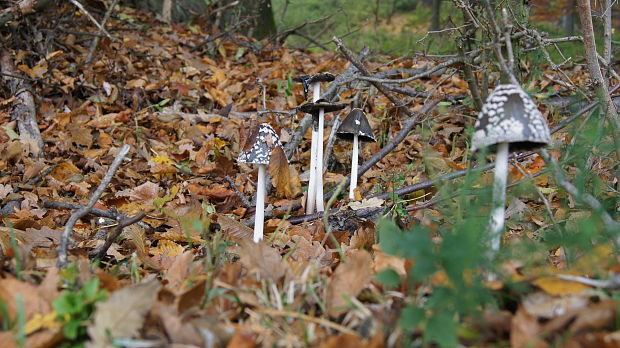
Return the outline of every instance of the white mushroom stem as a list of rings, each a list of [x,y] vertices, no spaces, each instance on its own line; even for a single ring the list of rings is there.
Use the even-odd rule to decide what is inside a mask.
[[[489,228],[491,236],[491,247],[494,252],[499,251],[504,228],[506,191],[508,170],[508,155],[509,143],[500,143],[497,147],[495,166],[495,173],[493,191],[491,219]]]
[[[350,184],[349,197],[351,200],[355,200],[355,190],[357,186],[358,163],[359,150],[358,149],[358,136],[359,135],[355,134],[353,140],[352,160],[351,171],[351,180]]]
[[[306,214],[310,214],[314,213],[315,208],[316,194],[316,169],[315,171],[317,157],[316,156],[317,147],[318,139],[318,131],[315,131],[314,126],[312,127],[311,150],[311,154],[309,174],[309,181],[307,193],[306,208]]]
[[[318,131],[317,152],[315,161],[316,165],[316,208],[317,212],[321,212],[325,210],[324,206],[323,189],[323,151],[324,129],[324,109],[321,108],[319,111],[318,120]],[[321,86],[320,82],[316,82],[313,86],[313,102],[315,102],[320,98],[320,94]]]
[[[257,195],[256,204],[254,232],[253,237],[253,241],[257,243],[263,239],[264,217],[265,194],[266,174],[266,164],[259,164],[258,167]]]

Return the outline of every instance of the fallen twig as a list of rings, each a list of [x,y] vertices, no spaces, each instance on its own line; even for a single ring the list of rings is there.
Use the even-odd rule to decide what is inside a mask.
[[[97,34],[94,38],[89,49],[87,57],[85,61],[86,64],[90,64],[93,58],[94,54],[95,51],[99,43],[101,36],[99,36],[103,33],[100,28]],[[113,0],[112,4],[109,5],[108,10],[107,10],[101,23],[102,27],[106,27],[105,26],[114,8],[118,2],[118,0]]]
[[[69,239],[75,224],[79,219],[89,213],[97,201],[111,181],[116,171],[131,148],[126,143],[121,149],[108,169],[101,182],[90,198],[87,204],[86,204],[76,211],[72,213],[62,232],[60,243],[58,247],[58,261],[57,263],[59,268],[64,268],[67,264],[67,259]]]
[[[115,229],[107,237],[105,243],[101,247],[97,249],[92,251],[90,255],[94,259],[102,259],[106,255],[107,251],[112,244],[121,234],[124,228],[138,222],[146,216],[145,211],[141,211],[135,215],[131,217],[122,218],[119,222]]]
[[[104,210],[95,208],[93,208],[85,215],[90,215],[103,217],[111,219],[116,221],[129,218],[129,217],[119,213],[118,211],[112,209],[108,210]],[[52,209],[69,210],[76,210],[81,209],[84,205],[79,205],[45,199],[41,199],[42,204],[46,208]],[[143,228],[148,231],[153,231],[154,229],[149,224],[142,222],[137,223]]]
[[[86,9],[79,1],[75,0],[70,0],[70,2],[76,6],[83,13],[92,21],[99,30],[99,32],[107,36],[110,40],[115,41],[116,41],[116,39],[110,35],[107,31]]]
[[[252,206],[252,205],[243,194],[239,189],[235,183],[230,176],[226,175],[225,179],[229,184],[231,187],[235,192],[242,202],[245,208],[248,208]]]

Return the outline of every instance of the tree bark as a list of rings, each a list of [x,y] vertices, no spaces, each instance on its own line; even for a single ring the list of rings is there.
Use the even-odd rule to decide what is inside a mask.
[[[30,147],[29,151],[37,157],[43,154],[44,143],[39,130],[36,118],[36,107],[33,94],[30,92],[33,90],[29,83],[24,79],[20,78],[20,72],[15,68],[12,57],[7,50],[3,50],[0,54],[0,62],[1,70],[5,75],[2,79],[8,86],[16,99],[12,111],[12,116],[17,122],[21,142]]]
[[[271,2],[271,0],[238,0],[239,4],[226,10],[221,24],[222,30],[226,30],[226,26],[233,25],[245,19],[249,19],[248,24],[242,27],[242,31],[245,35],[253,37],[259,40],[274,34],[277,32]],[[222,0],[220,6],[224,6],[237,0]]]
[[[441,0],[433,0],[432,5],[432,10],[431,25],[430,30],[432,31],[436,31],[440,29],[440,20]]]
[[[608,90],[608,84],[603,75],[599,63],[595,40],[592,18],[592,13],[590,4],[590,0],[577,0],[578,12],[582,28],[585,54],[590,77],[593,82],[598,99],[599,98],[615,134],[614,139],[617,159],[620,160],[620,137],[617,135],[620,130],[620,122],[616,107],[612,100]]]

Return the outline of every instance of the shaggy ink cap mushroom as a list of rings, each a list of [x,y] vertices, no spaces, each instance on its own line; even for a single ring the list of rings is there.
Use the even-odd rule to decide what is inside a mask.
[[[301,82],[304,90],[304,99],[307,99],[308,90],[310,85],[317,82],[330,82],[334,80],[335,76],[329,73],[321,73],[314,75],[303,75],[293,79],[297,82]]]
[[[550,133],[547,125],[542,115],[532,100],[521,87],[511,84],[503,84],[497,86],[487,99],[479,115],[475,125],[475,132],[472,138],[472,152],[484,147],[494,147],[500,143],[510,143],[509,151],[517,151],[530,150],[550,143]]]
[[[371,142],[376,142],[372,129],[364,112],[359,108],[353,108],[337,130],[337,136],[342,139],[350,141],[353,141],[354,136],[357,135],[360,141]]]
[[[338,111],[343,109],[347,106],[344,104],[331,103],[324,99],[320,99],[315,102],[309,102],[302,105],[298,107],[300,111],[314,115],[319,113],[320,109],[323,109],[325,113]]]
[[[276,132],[268,123],[262,123],[256,127],[248,139],[244,148],[239,155],[237,160],[239,163],[262,164],[269,164],[269,160],[273,149],[278,146],[283,147]]]

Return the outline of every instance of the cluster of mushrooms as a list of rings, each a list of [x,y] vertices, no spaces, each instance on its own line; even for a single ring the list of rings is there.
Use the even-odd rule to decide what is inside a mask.
[[[512,84],[499,84],[489,96],[478,116],[472,141],[472,152],[484,148],[496,151],[495,172],[491,218],[488,227],[488,232],[492,251],[499,250],[504,227],[508,153],[512,151],[532,150],[550,143],[550,132],[542,115],[532,100],[520,86]],[[302,83],[305,99],[310,88],[313,92],[312,102],[304,103],[297,110],[313,115],[310,169],[306,205],[306,214],[324,211],[323,184],[323,161],[324,113],[345,109],[345,104],[336,104],[320,98],[321,83],[333,81],[335,77],[327,72],[311,76],[301,76],[295,80]],[[238,157],[238,162],[258,165],[257,197],[253,241],[258,242],[263,239],[264,211],[266,176],[266,168],[274,148],[282,146],[274,129],[268,123],[262,123],[255,129]],[[349,198],[354,201],[357,182],[359,147],[359,141],[376,141],[366,116],[362,109],[353,108],[337,130],[337,134],[340,138],[353,142]]]
[[[307,102],[296,109],[312,115],[313,119],[312,127],[311,152],[308,187],[306,201],[306,214],[325,211],[325,206],[323,192],[323,160],[324,114],[341,110],[345,108],[346,104],[336,104],[320,98],[321,82],[330,82],[336,79],[334,75],[327,73],[321,73],[313,76],[303,75],[295,80],[302,83],[306,100],[309,89],[312,88],[313,95],[312,102]],[[257,242],[263,239],[265,187],[266,183],[266,167],[269,163],[272,151],[277,147],[282,146],[275,130],[267,123],[261,123],[253,130],[245,146],[241,151],[237,161],[241,163],[245,163],[258,165],[258,178],[257,182],[255,222],[253,240]],[[359,148],[359,141],[375,141],[372,130],[364,112],[358,108],[354,108],[340,126],[336,134],[341,138],[353,142],[350,192],[349,197],[355,199],[354,191],[357,185],[357,179]]]

